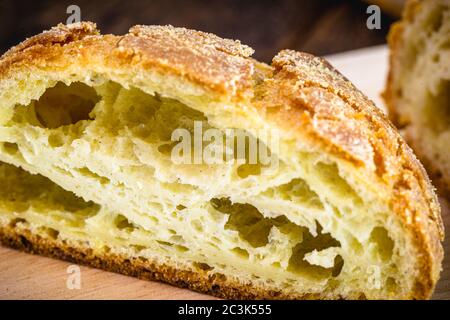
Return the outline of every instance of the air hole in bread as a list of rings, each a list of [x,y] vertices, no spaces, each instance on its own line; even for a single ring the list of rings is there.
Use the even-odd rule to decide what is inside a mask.
[[[329,186],[330,190],[336,198],[347,199],[351,199],[355,205],[362,205],[363,201],[355,190],[349,185],[347,181],[340,176],[338,168],[336,164],[327,164],[322,162],[316,163],[317,174],[325,185]]]
[[[120,230],[123,230],[132,231],[138,227],[132,223],[124,216],[120,214],[115,218],[114,222],[115,226]]]
[[[228,199],[225,198],[221,199],[212,199],[211,202],[212,206],[218,211],[230,216],[224,228],[238,231],[240,237],[249,243],[253,247],[259,247],[267,245],[270,231],[274,225],[281,225],[289,222],[285,217],[271,218],[266,218],[253,206],[249,204],[233,203]]]
[[[332,277],[338,277],[340,274],[342,270],[344,265],[344,261],[341,255],[337,255],[334,260],[334,265],[332,269]]]
[[[137,253],[141,252],[146,249],[148,248],[146,246],[133,244],[132,246],[131,244],[132,249],[133,247]]]
[[[187,246],[179,245],[174,245],[174,248],[179,252],[183,253],[189,251],[189,248],[185,247]]]
[[[440,54],[434,54],[432,58],[432,61],[437,64],[440,62]]]
[[[207,264],[206,263],[194,262],[193,265],[195,268],[203,271],[210,271],[214,269],[214,268]]]
[[[38,208],[50,212],[53,210],[63,210],[81,215],[88,216],[96,214],[99,210],[99,206],[91,201],[87,202],[82,199],[71,192],[65,190],[48,179],[40,175],[32,175],[21,169],[8,164],[0,163],[0,178],[6,187],[0,188],[0,202],[10,210],[17,212],[23,212],[32,207]]]
[[[278,269],[281,268],[281,263],[279,262],[274,262],[273,261],[272,266]]]
[[[264,165],[261,156],[264,153],[269,159],[272,155],[270,148],[264,143],[245,130],[236,130],[233,144],[233,155],[234,159],[242,163],[237,169],[237,174],[240,178],[244,179],[250,176],[256,176],[260,175],[263,169],[269,166],[269,164]],[[225,140],[231,138],[226,136]]]
[[[149,219],[151,220],[156,224],[160,223],[159,222],[159,219],[156,217],[152,215],[149,215]]]
[[[376,253],[382,261],[389,261],[393,255],[394,243],[393,239],[389,235],[386,229],[382,227],[375,227],[372,231],[370,237],[370,241],[376,244]]]
[[[244,164],[240,166],[239,166],[237,170],[237,173],[239,177],[243,178],[247,178],[248,176],[255,175],[259,175],[261,172],[261,165],[257,164]]]
[[[271,195],[279,199],[283,199],[289,201],[295,201],[296,203],[300,203],[306,207],[309,207],[319,209],[323,209],[323,205],[319,197],[316,192],[314,192],[304,180],[299,178],[294,178],[290,182],[281,185],[275,188],[272,188],[267,191],[266,190],[266,194]]]
[[[419,43],[409,43],[407,47],[406,53],[404,56],[404,64],[409,67],[407,68],[412,68],[414,67],[416,63],[416,59],[421,53],[423,49],[424,44],[422,40],[418,39],[419,40],[415,41]]]
[[[192,227],[198,232],[203,232],[203,227],[201,221],[197,220],[193,220],[191,223]]]
[[[202,113],[187,106],[175,100],[159,96],[158,94],[152,95],[147,94],[136,88],[125,89],[120,87],[115,98],[108,107],[100,108],[96,111],[98,117],[98,121],[114,133],[124,128],[129,129],[133,136],[146,142],[159,145],[159,151],[164,154],[170,154],[171,150],[175,144],[171,140],[173,131],[180,128],[185,129],[190,133],[194,133],[194,125],[196,121],[202,124],[204,130],[209,128],[206,117]],[[111,86],[117,87],[114,83],[109,82],[97,88],[97,92],[102,95],[104,101],[107,102],[106,97],[110,94]]]
[[[5,142],[3,144],[3,148],[4,152],[10,155],[16,155],[19,150],[18,144],[17,143],[13,143]]]
[[[53,129],[63,126],[75,124],[80,121],[87,120],[91,120],[90,113],[93,109],[95,105],[100,99],[93,88],[79,82],[75,82],[69,85],[59,82],[54,87],[47,89],[45,93],[34,103],[34,111],[39,122],[43,127]]]
[[[428,125],[435,133],[439,133],[449,129],[447,128],[450,127],[450,80],[441,80],[438,85],[436,95],[428,91],[426,98],[426,102],[423,111],[425,120]]]
[[[18,224],[22,224],[28,222],[25,219],[21,218],[14,218],[14,219],[10,221],[9,226],[13,228],[17,226]]]
[[[387,290],[391,292],[395,292],[397,288],[397,281],[392,277],[388,277],[386,281],[386,286]]]
[[[350,247],[355,253],[359,255],[363,253],[363,246],[362,244],[358,239],[351,235],[348,235],[348,242],[350,246]]]
[[[39,226],[39,232],[42,234],[44,234],[49,238],[53,240],[55,240],[57,239],[59,235],[59,231],[55,230],[54,228],[41,226],[40,228]]]
[[[64,137],[64,136],[58,133],[51,133],[48,137],[48,141],[49,145],[53,148],[58,148],[64,145],[65,144]]]
[[[247,259],[249,258],[249,252],[246,250],[242,248],[238,247],[234,248],[231,251],[240,257]]]
[[[442,27],[444,19],[445,7],[444,5],[438,5],[429,12],[427,17],[424,19],[423,24],[423,28],[429,32],[430,33],[436,32]]]
[[[441,44],[439,48],[443,50],[447,50],[450,49],[450,39],[445,40],[442,44]]]
[[[175,244],[165,241],[157,240],[156,242],[163,246],[171,247]]]
[[[158,146],[158,151],[162,154],[166,156],[170,156],[172,151],[174,147],[177,143],[175,142],[171,143],[164,143]]]
[[[97,180],[100,184],[104,185],[109,183],[110,181],[107,177],[101,176],[96,173],[93,172],[86,167],[82,167],[84,168],[80,168],[76,169],[78,173],[79,173],[83,176],[91,178]]]
[[[304,229],[303,234],[302,241],[293,248],[292,255],[289,261],[288,270],[302,275],[306,277],[315,278],[326,278],[331,276],[335,277],[339,275],[342,269],[344,262],[341,256],[331,253],[333,252],[328,253],[329,257],[325,257],[321,260],[329,258],[328,260],[332,259],[332,266],[327,266],[325,267],[320,265],[321,263],[315,261],[317,259],[306,259],[306,255],[310,253],[317,253],[330,248],[338,248],[341,246],[340,242],[335,239],[328,233],[322,233],[322,227],[317,223],[317,236],[313,236],[309,231]]]
[[[182,236],[178,235],[172,235],[169,240],[170,242],[178,244],[184,244],[185,242],[184,238]]]

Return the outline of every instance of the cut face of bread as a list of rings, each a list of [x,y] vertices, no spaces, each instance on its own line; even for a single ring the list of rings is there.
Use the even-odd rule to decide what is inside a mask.
[[[26,41],[6,53],[0,62],[0,161],[5,162],[0,167],[0,217],[3,243],[145,278],[152,278],[224,297],[243,298],[426,298],[431,295],[441,269],[443,230],[437,201],[425,172],[396,131],[366,97],[322,59],[292,51],[281,51],[269,66],[250,59],[251,49],[237,42],[194,31],[170,27],[133,27],[126,36],[98,35],[93,24],[83,23],[67,26],[60,26]],[[231,157],[217,163],[195,158],[196,151],[223,150],[220,139],[210,139],[199,147],[195,139],[197,128],[210,131],[231,142]],[[194,135],[188,146],[192,163],[173,161],[178,145],[173,139],[175,131]],[[260,155],[251,161],[251,141],[268,155],[269,163]],[[236,143],[243,134],[247,143],[240,158],[236,152]]]
[[[442,194],[446,196],[450,196],[450,27],[450,0],[433,0],[431,1],[410,1],[402,21],[393,27],[390,34],[391,60],[391,67],[385,97],[390,110],[391,117],[400,127],[404,128],[405,136],[423,161]]]

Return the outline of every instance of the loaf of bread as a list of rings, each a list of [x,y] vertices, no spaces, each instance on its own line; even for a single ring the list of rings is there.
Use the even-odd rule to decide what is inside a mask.
[[[443,230],[438,202],[426,173],[402,138],[381,112],[366,97],[324,60],[304,53],[287,50],[277,53],[270,66],[250,58],[253,50],[237,41],[222,39],[214,35],[170,26],[135,26],[124,36],[100,35],[92,22],[59,26],[27,40],[5,53],[0,61],[0,190],[0,238],[4,244],[35,253],[57,257],[146,279],[154,279],[226,298],[328,299],[423,299],[431,296],[441,270]],[[190,157],[177,158],[181,140],[173,137],[186,132],[195,138],[182,152]],[[199,145],[195,139],[198,128],[217,137]],[[197,157],[199,151],[206,153],[207,149],[226,152],[212,159]],[[235,153],[241,136],[246,143],[243,154]],[[232,142],[225,149],[217,134]],[[252,145],[263,151],[254,159]]]
[[[389,37],[389,44],[391,51],[389,76],[384,96],[390,111],[391,118],[396,125],[404,130],[404,136],[425,166],[442,195],[450,198],[450,0],[426,0],[424,1],[409,1],[403,15],[403,19],[392,27]]]

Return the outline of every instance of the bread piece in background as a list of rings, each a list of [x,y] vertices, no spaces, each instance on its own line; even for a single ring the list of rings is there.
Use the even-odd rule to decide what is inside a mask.
[[[6,163],[1,169],[0,182],[5,191],[0,199],[0,240],[10,246],[148,279],[155,279],[226,298],[353,299],[423,299],[431,296],[441,270],[443,230],[438,202],[426,173],[402,138],[379,109],[326,61],[308,54],[287,50],[277,53],[270,66],[251,59],[252,49],[236,41],[222,39],[214,35],[170,26],[134,26],[125,36],[101,35],[92,22],[66,26],[61,25],[25,41],[7,52],[0,60],[0,160]],[[195,121],[225,133],[231,128],[243,130],[263,144],[272,148],[267,136],[257,134],[259,130],[275,130],[280,145],[269,150],[279,161],[276,167],[232,161],[214,164],[175,164],[171,155],[171,133],[180,127],[192,133]]]
[[[390,59],[390,69],[384,97],[389,109],[392,121],[399,127],[403,129],[406,139],[421,159],[442,195],[450,198],[450,0],[427,0],[423,1],[409,1],[404,13],[402,20],[394,25],[389,33]]]

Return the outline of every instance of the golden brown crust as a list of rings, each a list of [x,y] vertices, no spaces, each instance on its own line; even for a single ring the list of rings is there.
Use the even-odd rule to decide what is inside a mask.
[[[130,259],[129,257],[111,253],[96,253],[88,247],[70,245],[59,240],[43,238],[26,229],[18,229],[11,226],[2,226],[0,230],[0,243],[9,247],[30,253],[46,256],[126,275],[136,277],[143,280],[160,281],[179,287],[227,299],[325,299],[320,294],[288,295],[280,291],[269,290],[251,285],[245,285],[226,278],[223,274],[217,273],[211,274],[201,270],[194,271],[190,270],[181,270],[168,265],[160,264],[141,258]]]
[[[1,58],[6,59],[20,52],[26,51],[29,48],[41,46],[62,45],[72,42],[81,40],[87,36],[92,35],[98,35],[99,33],[94,23],[89,23],[84,22],[68,26],[61,24],[49,30],[25,40],[23,42],[7,51]]]
[[[61,24],[43,33],[26,40],[3,55],[0,61],[0,78],[6,78],[13,70],[32,67],[43,69],[53,67],[63,68],[76,62],[82,65],[90,64],[94,61],[112,68],[117,68],[133,66],[145,70],[152,69],[181,76],[205,87],[221,95],[226,95],[233,98],[251,95],[253,64],[247,57],[253,53],[253,49],[236,41],[220,38],[212,34],[168,26],[136,26],[131,28],[129,33],[123,36],[115,36],[111,35],[99,36],[95,24],[88,22],[83,22],[67,26]]]
[[[271,67],[259,64],[250,58],[251,49],[231,40],[224,40],[210,34],[170,27],[149,27],[137,26],[130,29],[130,33],[124,36],[98,35],[93,23],[82,23],[69,26],[59,25],[50,31],[34,37],[7,52],[0,61],[0,79],[6,79],[18,70],[63,70],[73,63],[91,68],[112,69],[118,72],[127,72],[131,67],[140,70],[153,70],[175,75],[201,86],[217,96],[245,104],[254,104],[270,120],[279,121],[282,127],[309,138],[340,158],[347,160],[357,167],[364,167],[375,173],[379,180],[391,194],[390,204],[410,232],[419,253],[420,261],[415,298],[425,298],[430,296],[439,275],[443,252],[440,242],[443,238],[443,228],[438,201],[425,171],[395,129],[374,104],[324,60],[310,55],[289,50],[282,51],[274,59]],[[255,69],[266,69],[259,73]],[[276,112],[268,112],[271,108]]]

